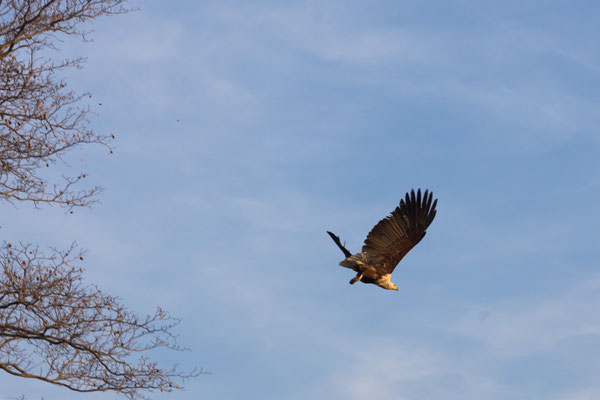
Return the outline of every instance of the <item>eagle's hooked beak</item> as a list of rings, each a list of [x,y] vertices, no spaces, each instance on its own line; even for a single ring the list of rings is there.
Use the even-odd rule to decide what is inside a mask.
[[[394,286],[394,290],[399,291],[398,287],[396,286]]]

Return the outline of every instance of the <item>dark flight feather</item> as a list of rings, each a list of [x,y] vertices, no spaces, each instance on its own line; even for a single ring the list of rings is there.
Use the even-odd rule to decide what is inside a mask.
[[[406,194],[405,199],[401,200],[399,206],[387,217],[378,222],[367,236],[361,251],[367,254],[370,262],[382,274],[387,273],[391,274],[396,266],[409,251],[425,236],[426,230],[435,217],[437,200],[433,201],[433,195],[427,190],[421,195],[420,188],[415,195],[414,190]]]

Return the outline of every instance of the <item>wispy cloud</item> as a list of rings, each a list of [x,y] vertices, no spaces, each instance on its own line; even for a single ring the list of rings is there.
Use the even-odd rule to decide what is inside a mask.
[[[504,304],[490,306],[482,315],[481,307],[474,310],[459,321],[453,329],[457,333],[471,337],[489,346],[494,350],[504,355],[523,356],[534,353],[556,351],[562,343],[585,336],[596,337],[600,334],[600,319],[595,306],[600,300],[600,276],[594,276],[560,293],[548,293],[548,298],[535,300],[534,304],[523,304],[523,299],[503,302]]]

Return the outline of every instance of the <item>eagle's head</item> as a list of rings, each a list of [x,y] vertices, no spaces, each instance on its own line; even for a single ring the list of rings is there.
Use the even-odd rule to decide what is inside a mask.
[[[379,286],[385,289],[390,290],[394,290],[398,291],[398,287],[392,282],[388,279],[383,279],[376,283]]]

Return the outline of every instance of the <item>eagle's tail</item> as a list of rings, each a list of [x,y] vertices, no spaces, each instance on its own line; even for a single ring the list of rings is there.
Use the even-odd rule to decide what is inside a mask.
[[[339,265],[353,270],[359,273],[361,273],[370,267],[368,267],[368,260],[366,254],[361,252],[357,254],[349,256],[344,260],[339,263]]]
[[[346,258],[350,257],[352,254],[342,245],[338,236],[329,231],[327,231],[328,234],[340,249],[344,254]]]

